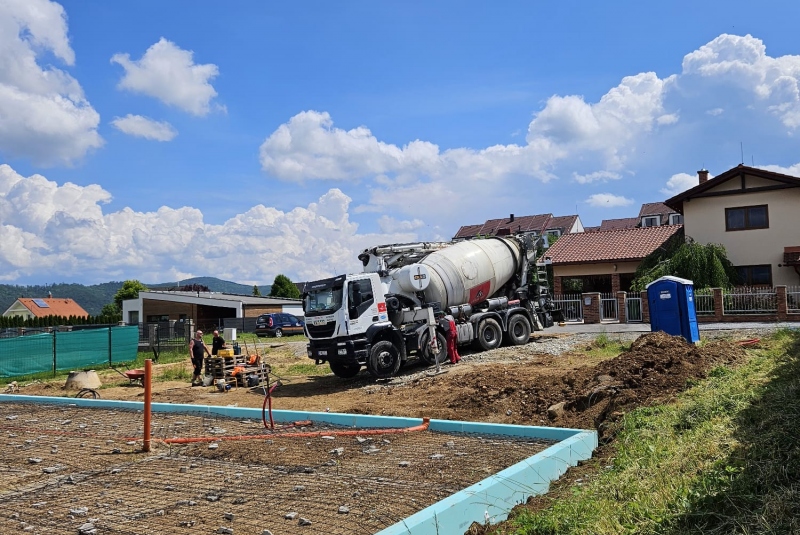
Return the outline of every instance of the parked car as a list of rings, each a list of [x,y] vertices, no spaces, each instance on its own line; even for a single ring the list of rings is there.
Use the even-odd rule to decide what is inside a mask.
[[[293,315],[285,313],[269,313],[261,315],[257,318],[255,332],[258,337],[269,336],[279,337],[286,335],[304,334],[304,320]]]

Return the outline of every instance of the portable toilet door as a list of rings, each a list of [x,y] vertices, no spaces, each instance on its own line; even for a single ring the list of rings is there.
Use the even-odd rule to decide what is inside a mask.
[[[689,280],[671,276],[665,276],[650,283],[647,287],[648,301],[650,313],[652,331],[662,331],[670,335],[681,336],[691,343],[697,343],[699,339],[693,288],[693,282]]]
[[[700,338],[696,312],[696,307],[692,282],[688,280],[689,284],[684,284],[684,290],[681,294],[682,299],[680,305],[685,309],[685,313],[681,315],[682,329],[682,333],[688,342],[695,344],[699,342]]]
[[[679,336],[682,334],[677,282],[666,277],[663,277],[646,285],[650,315],[651,331],[655,332],[662,331],[667,334]]]

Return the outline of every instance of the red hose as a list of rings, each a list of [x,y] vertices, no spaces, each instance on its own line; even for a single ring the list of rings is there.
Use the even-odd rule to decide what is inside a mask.
[[[748,345],[752,345],[756,344],[760,342],[760,339],[756,338],[752,339],[744,340],[737,342],[737,344],[743,346]]]
[[[278,380],[273,386],[268,389],[266,394],[264,402],[262,406],[262,421],[265,428],[267,428],[266,415],[266,409],[268,404],[269,409],[269,413],[270,427],[268,428],[274,429],[275,427],[272,412],[271,392],[281,383]]]

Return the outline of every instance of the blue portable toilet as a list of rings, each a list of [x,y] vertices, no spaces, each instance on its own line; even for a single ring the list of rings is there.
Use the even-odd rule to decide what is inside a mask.
[[[700,339],[696,313],[693,286],[693,281],[671,276],[664,276],[648,284],[646,288],[647,292],[650,316],[651,332],[662,331],[668,334],[684,337],[689,343],[697,343]]]

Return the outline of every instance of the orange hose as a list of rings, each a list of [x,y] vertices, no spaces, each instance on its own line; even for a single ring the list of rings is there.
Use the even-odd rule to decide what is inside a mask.
[[[423,418],[423,423],[416,426],[405,428],[375,429],[338,431],[322,431],[290,433],[251,435],[220,436],[214,437],[178,437],[166,439],[162,442],[169,444],[182,444],[223,441],[230,440],[268,439],[281,438],[309,438],[323,436],[359,436],[370,435],[399,434],[411,432],[426,431],[429,426],[430,418]]]
[[[739,345],[743,345],[741,346],[748,345],[752,345],[756,344],[760,342],[760,339],[756,338],[755,339],[743,340],[736,343]]]

